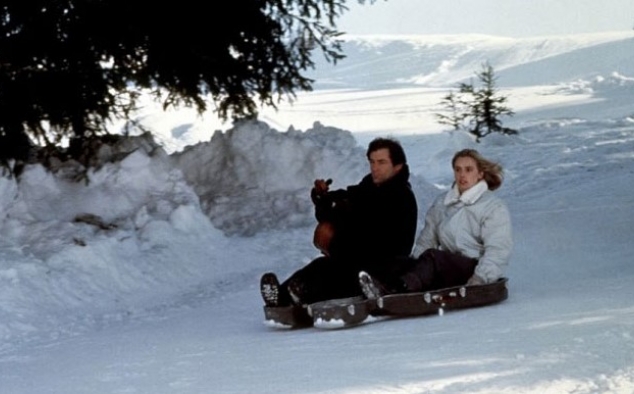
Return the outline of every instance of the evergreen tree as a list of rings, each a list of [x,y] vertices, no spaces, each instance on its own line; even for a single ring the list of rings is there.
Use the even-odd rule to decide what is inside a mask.
[[[198,0],[150,3],[126,0],[3,0],[0,4],[0,159],[24,158],[30,144],[57,144],[65,138],[87,138],[104,132],[108,121],[114,118],[129,118],[141,94],[148,91],[165,106],[190,106],[203,113],[211,102],[222,119],[257,116],[257,103],[274,107],[284,97],[293,97],[296,90],[311,90],[312,81],[303,72],[314,66],[311,56],[315,50],[321,51],[330,63],[343,57],[339,32],[335,28],[335,21],[346,9],[344,0],[234,0],[215,3]]]
[[[501,126],[500,116],[511,116],[515,113],[505,105],[507,97],[499,95],[495,86],[496,77],[493,68],[486,62],[480,72],[475,73],[482,85],[479,89],[474,87],[473,83],[460,83],[457,94],[452,91],[442,99],[441,104],[449,114],[436,114],[439,123],[449,125],[455,130],[465,128],[472,134],[476,136],[476,141],[493,132],[498,132],[504,134],[516,134],[518,131]]]
[[[501,116],[513,116],[514,112],[504,104],[507,102],[507,97],[499,95],[496,89],[495,83],[497,78],[491,65],[486,63],[482,65],[482,70],[476,74],[483,86],[478,89],[472,89],[473,99],[471,106],[471,113],[474,127],[469,131],[475,135],[477,140],[493,132],[498,132],[504,134],[516,134],[516,131],[508,128],[502,127]]]
[[[463,104],[459,97],[452,90],[441,100],[441,104],[445,109],[448,115],[440,113],[435,114],[438,120],[438,123],[451,126],[453,130],[458,130],[463,127],[463,123],[467,116],[462,105]]]

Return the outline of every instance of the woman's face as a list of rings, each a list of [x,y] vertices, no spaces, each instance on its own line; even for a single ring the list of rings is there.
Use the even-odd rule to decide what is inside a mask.
[[[470,157],[458,157],[454,164],[454,176],[460,195],[483,179],[484,173],[478,169],[476,161]]]

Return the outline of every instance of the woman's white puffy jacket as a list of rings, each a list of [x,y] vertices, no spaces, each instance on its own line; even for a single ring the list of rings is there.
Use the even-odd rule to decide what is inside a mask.
[[[428,248],[435,248],[460,254],[464,256],[479,259],[474,273],[487,283],[491,283],[503,276],[510,259],[513,245],[511,224],[509,211],[504,202],[490,191],[485,181],[481,181],[460,195],[455,184],[452,189],[436,198],[426,215],[424,227],[414,247],[412,256],[417,257]]]

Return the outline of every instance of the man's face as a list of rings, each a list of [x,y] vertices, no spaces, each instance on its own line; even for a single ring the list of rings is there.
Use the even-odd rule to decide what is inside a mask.
[[[484,173],[478,169],[476,161],[470,157],[460,157],[456,159],[454,166],[454,173],[455,181],[458,187],[459,193],[461,194],[483,179]]]
[[[374,183],[378,185],[388,180],[398,173],[402,169],[402,164],[394,166],[390,158],[389,150],[386,148],[382,148],[370,153],[369,160],[371,175]]]

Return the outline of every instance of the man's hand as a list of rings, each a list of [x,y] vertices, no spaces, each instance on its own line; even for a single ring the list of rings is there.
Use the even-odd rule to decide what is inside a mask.
[[[327,193],[329,189],[329,185],[333,182],[332,181],[331,179],[326,180],[322,179],[318,179],[314,181],[314,186],[311,191],[311,198],[314,203],[316,203],[321,197]]]
[[[313,190],[315,190],[315,193],[321,195],[321,194],[325,194],[329,190],[329,186],[332,182],[331,178],[327,180],[322,179],[318,179],[314,181],[314,186]]]

